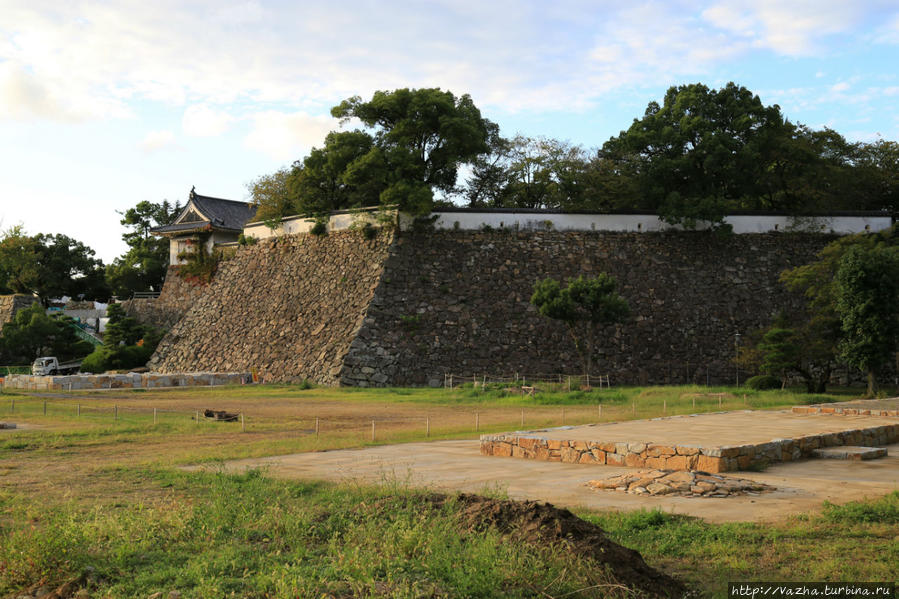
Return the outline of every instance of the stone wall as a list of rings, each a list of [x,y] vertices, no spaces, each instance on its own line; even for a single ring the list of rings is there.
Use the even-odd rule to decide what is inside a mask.
[[[436,231],[425,234],[383,232],[371,242],[357,231],[341,231],[322,237],[303,234],[270,239],[240,250],[234,258],[224,263],[214,281],[163,341],[149,366],[168,372],[204,370],[254,370],[273,381],[315,380],[320,383],[365,386],[443,384],[444,375],[549,375],[582,372],[581,361],[563,323],[540,317],[529,301],[535,281],[547,277],[564,278],[608,272],[619,280],[619,291],[631,305],[632,317],[622,325],[608,327],[600,344],[593,374],[610,374],[612,384],[711,383],[734,382],[735,333],[743,335],[768,324],[777,311],[795,312],[801,299],[786,292],[777,279],[781,270],[809,262],[834,237],[814,234],[750,234],[721,237],[703,233],[513,232]]]
[[[182,318],[207,290],[208,286],[205,282],[183,278],[178,275],[178,266],[170,266],[167,270],[165,281],[159,297],[155,299],[141,298],[127,300],[123,302],[123,307],[127,315],[135,317],[139,322],[166,329],[170,329]]]
[[[4,324],[12,321],[16,313],[21,309],[26,308],[39,301],[36,297],[28,295],[18,294],[12,295],[0,295],[0,328]]]
[[[733,446],[698,447],[694,446],[666,445],[644,442],[613,442],[542,439],[538,431],[480,436],[480,451],[483,455],[521,458],[570,463],[591,464],[674,470],[696,470],[714,473],[749,469],[774,463],[793,461],[811,457],[815,449],[838,446],[882,446],[899,441],[899,424],[868,427],[829,433],[807,435],[794,438],[772,440],[768,442]]]
[[[325,384],[335,384],[351,341],[356,337],[381,276],[393,236],[391,232],[381,232],[375,239],[367,240],[359,231],[343,231],[320,237],[309,235],[293,235],[264,240],[256,245],[241,248],[233,258],[223,263],[208,289],[163,339],[148,366],[160,372],[197,371],[254,371],[266,381],[296,381],[308,379]]]
[[[606,272],[617,277],[620,292],[631,305],[632,317],[626,324],[608,327],[599,347],[594,374],[610,374],[612,384],[734,382],[735,333],[745,334],[768,324],[778,310],[795,311],[800,307],[799,298],[787,293],[777,279],[781,270],[809,262],[834,237],[810,234],[751,234],[722,237],[701,233],[507,232],[438,231],[426,234],[405,234],[395,242],[361,331],[353,341],[340,376],[342,385],[443,385],[444,373],[468,376],[487,374],[512,376],[516,373],[532,376],[582,372],[581,362],[564,324],[541,317],[529,302],[535,281],[548,277],[560,279]]]
[[[253,379],[249,373],[211,373],[195,372],[186,374],[168,375],[149,373],[101,374],[93,375],[86,374],[49,376],[13,375],[0,379],[4,388],[8,389],[72,391],[77,390],[123,389],[132,388],[158,388],[231,385],[249,383]]]

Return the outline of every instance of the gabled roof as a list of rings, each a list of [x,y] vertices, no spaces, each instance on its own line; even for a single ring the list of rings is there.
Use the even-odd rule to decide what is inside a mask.
[[[257,208],[248,203],[200,195],[192,188],[187,204],[172,224],[153,228],[152,232],[159,235],[207,230],[215,230],[241,232],[245,223],[254,216]]]

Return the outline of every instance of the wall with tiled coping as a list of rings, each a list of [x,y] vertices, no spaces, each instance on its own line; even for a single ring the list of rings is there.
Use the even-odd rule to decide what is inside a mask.
[[[251,375],[247,373],[194,373],[172,374],[145,373],[51,376],[13,375],[4,378],[2,386],[7,389],[40,390],[57,390],[61,391],[76,390],[183,387],[239,384],[251,381]]]
[[[650,442],[609,442],[547,439],[540,437],[539,432],[564,430],[570,427],[532,431],[480,436],[480,450],[483,455],[513,457],[570,463],[597,464],[643,468],[681,470],[698,470],[712,473],[741,470],[757,465],[793,461],[811,456],[813,450],[823,447],[849,445],[880,446],[899,441],[899,423],[887,425],[784,439],[775,439],[768,442],[735,446],[701,447],[682,445],[657,444]]]

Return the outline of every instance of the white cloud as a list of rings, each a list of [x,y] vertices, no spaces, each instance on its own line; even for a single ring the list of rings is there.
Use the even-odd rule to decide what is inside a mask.
[[[792,0],[788,3],[781,0],[725,0],[712,5],[700,13],[703,19],[720,29],[737,35],[757,47],[770,49],[778,53],[791,56],[811,55],[820,51],[821,38],[848,30],[859,20],[863,12],[861,4],[842,0]]]
[[[204,104],[190,105],[185,111],[182,118],[182,127],[186,135],[197,137],[214,137],[220,135],[226,131],[233,120],[232,116],[226,112],[215,110]]]
[[[256,0],[186,3],[174,0],[126,4],[44,0],[21,2],[2,0],[4,18],[0,28],[0,60],[26,68],[35,94],[49,102],[30,109],[30,116],[77,115],[81,118],[127,116],[129,107],[146,100],[186,107],[183,125],[186,135],[215,135],[230,123],[223,113],[193,113],[197,106],[227,106],[236,119],[246,118],[236,107],[260,101],[280,110],[320,111],[350,95],[368,96],[378,88],[437,86],[460,93],[470,92],[480,106],[496,105],[508,110],[563,110],[594,105],[608,91],[714,73],[722,64],[761,48],[792,56],[815,52],[831,34],[850,31],[865,8],[843,0],[679,0],[621,3],[560,0],[554,3],[468,0],[398,1],[391,5],[353,1],[339,7],[325,3],[262,3]],[[14,103],[4,94],[0,111],[21,113],[23,102]]]
[[[831,86],[830,90],[837,93],[846,91],[850,89],[850,84],[846,82],[841,82]]]
[[[168,130],[149,131],[139,145],[140,149],[147,153],[155,152],[175,145],[175,136],[173,132]]]
[[[288,113],[273,111],[266,111],[253,115],[253,128],[245,139],[245,146],[263,153],[278,161],[297,159],[307,153],[312,146],[321,144],[328,132],[337,128],[338,123],[334,118],[310,115],[304,112]]]
[[[878,30],[875,36],[875,41],[880,43],[891,44],[899,44],[899,14],[895,14],[890,17]]]

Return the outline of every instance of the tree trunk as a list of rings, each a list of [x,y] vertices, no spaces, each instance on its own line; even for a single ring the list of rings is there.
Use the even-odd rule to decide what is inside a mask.
[[[877,390],[877,385],[876,374],[873,369],[869,369],[867,373],[867,390],[866,397],[871,398],[875,397]]]

